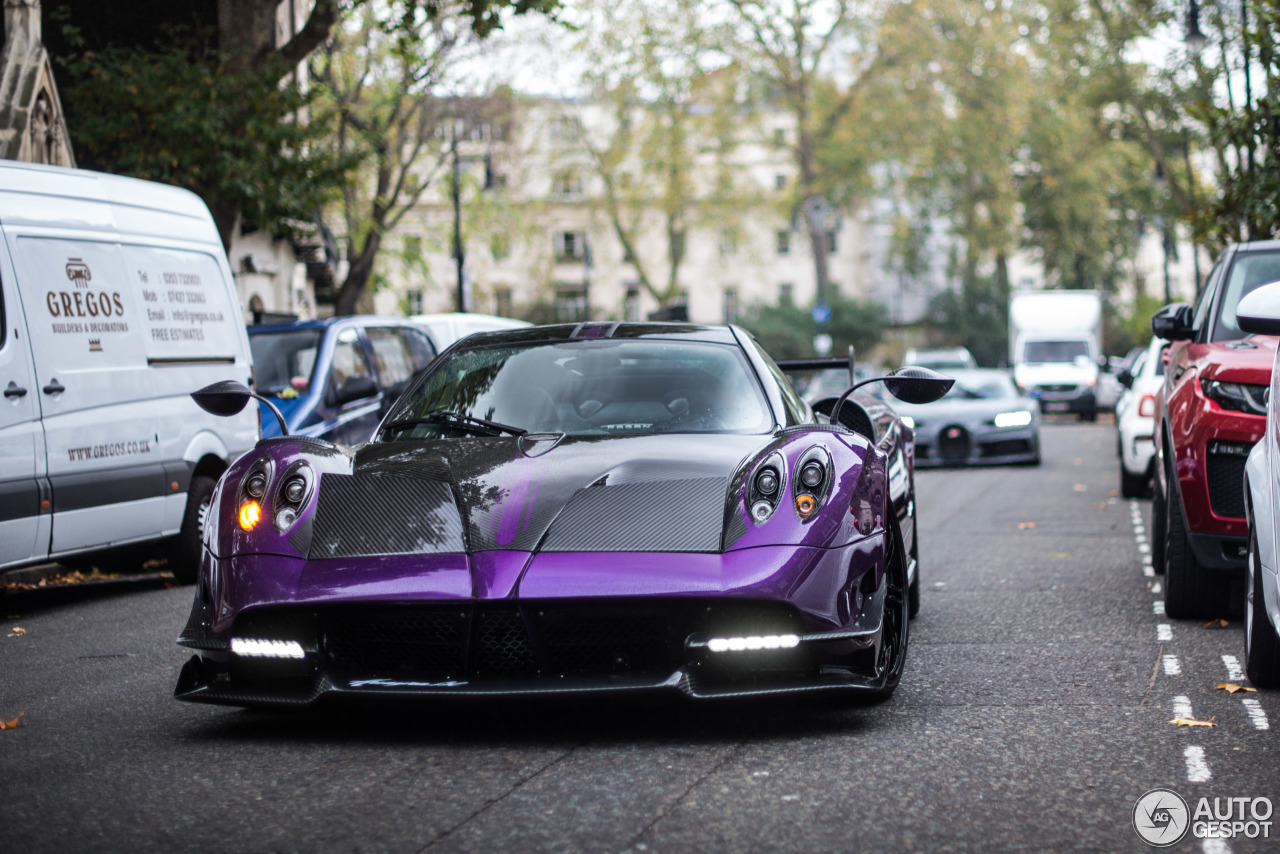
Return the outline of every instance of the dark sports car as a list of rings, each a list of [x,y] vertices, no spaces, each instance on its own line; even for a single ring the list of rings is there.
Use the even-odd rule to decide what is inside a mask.
[[[446,351],[404,392],[369,443],[352,448],[295,435],[264,439],[221,477],[206,524],[203,559],[191,616],[178,642],[197,651],[181,672],[175,696],[188,701],[242,705],[305,705],[328,696],[528,694],[663,690],[700,698],[828,689],[890,695],[902,675],[910,615],[918,606],[911,434],[883,402],[853,395],[839,417],[862,432],[827,423],[799,398],[778,368],[748,334],[736,328],[673,324],[586,323],[477,334]],[[929,371],[903,369],[884,382],[894,395],[918,401],[939,397],[951,383]],[[220,383],[193,395],[207,410],[227,414],[244,407],[251,393],[235,383]]]

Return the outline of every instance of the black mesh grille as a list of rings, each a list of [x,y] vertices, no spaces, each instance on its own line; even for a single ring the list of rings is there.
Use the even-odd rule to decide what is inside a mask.
[[[970,435],[964,428],[957,425],[943,427],[939,432],[937,441],[938,455],[943,461],[959,461],[967,459],[970,453]]]
[[[984,444],[979,448],[983,457],[996,457],[1030,453],[1031,449],[1030,439],[1016,439],[1014,440],[1003,440]]]
[[[394,607],[381,609],[344,609],[326,612],[322,621],[322,629],[330,660],[339,672],[371,677],[412,677],[416,679],[437,680],[462,677],[464,670],[464,657],[468,623],[466,609],[425,609],[410,607]]]
[[[493,611],[482,611],[478,613],[477,648],[474,668],[477,676],[536,674],[538,669],[525,625],[518,611],[513,608]]]
[[[666,616],[660,613],[643,613],[571,611],[539,612],[536,623],[540,639],[547,652],[549,666],[554,673],[568,675],[625,673],[668,674],[679,666],[679,645],[673,651]]]
[[[1244,474],[1247,457],[1241,455],[1216,453],[1211,450],[1207,457],[1207,476],[1211,506],[1214,514],[1222,517],[1245,518],[1245,512],[1243,492]]]

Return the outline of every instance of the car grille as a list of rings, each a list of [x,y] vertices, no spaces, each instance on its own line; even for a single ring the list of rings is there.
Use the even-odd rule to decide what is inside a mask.
[[[944,427],[938,432],[937,444],[938,455],[944,462],[963,461],[969,457],[971,440],[968,431],[958,425]]]
[[[1079,386],[1072,384],[1047,384],[1036,386],[1039,390],[1045,393],[1060,394],[1075,392]]]
[[[245,613],[237,622],[237,633],[252,626],[255,634],[272,637],[298,637],[297,633],[271,628],[298,625],[297,615],[304,610],[314,628],[322,669],[340,679],[405,681],[414,683],[529,681],[578,677],[643,676],[663,679],[688,663],[684,644],[690,635],[782,633],[803,631],[799,616],[790,605],[775,603],[652,599],[644,602],[607,600],[589,602],[551,601],[529,603],[389,604],[352,603],[309,609],[261,609]],[[789,654],[774,654],[771,671],[812,672],[815,665],[809,649],[802,647]],[[752,669],[715,667],[705,675],[722,680],[762,677],[758,660]]]
[[[1031,453],[1032,449],[1030,440],[1024,439],[1011,439],[982,444],[979,451],[983,457],[997,457]]]
[[[1206,471],[1211,508],[1214,514],[1221,517],[1244,518],[1246,513],[1244,503],[1243,489],[1246,461],[1251,446],[1242,443],[1212,442],[1209,447],[1206,462]]]

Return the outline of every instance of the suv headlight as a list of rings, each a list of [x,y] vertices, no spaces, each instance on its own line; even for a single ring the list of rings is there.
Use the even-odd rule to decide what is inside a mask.
[[[1269,394],[1269,386],[1263,385],[1224,382],[1215,380],[1201,380],[1201,386],[1206,396],[1218,403],[1224,409],[1266,416]]]

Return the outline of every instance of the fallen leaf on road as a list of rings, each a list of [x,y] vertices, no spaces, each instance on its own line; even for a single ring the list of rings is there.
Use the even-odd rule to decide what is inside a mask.
[[[1075,484],[1073,488],[1075,492],[1083,492],[1087,491],[1087,485],[1083,484]]]
[[[1074,458],[1073,463],[1074,466],[1080,466],[1084,463],[1082,458]]]
[[[1050,553],[1049,557],[1060,559],[1064,559],[1072,557],[1072,553],[1058,552],[1056,553]]]
[[[1229,624],[1226,619],[1218,618],[1220,619],[1213,620],[1201,626],[1202,629],[1219,628],[1226,628]]]
[[[1037,523],[1033,522],[1022,522],[1018,524],[1018,528],[1021,530],[1033,529],[1037,527]]]
[[[9,721],[0,721],[0,731],[15,729],[17,728],[20,720],[24,715],[25,711],[18,714],[15,718]]]
[[[1214,721],[1217,717],[1215,716],[1207,721],[1202,721],[1184,718],[1174,718],[1166,722],[1179,727],[1185,726],[1192,727],[1215,727],[1218,725]]]
[[[19,637],[27,635],[27,630],[24,628],[15,626],[11,630],[7,637]]]
[[[1104,502],[1098,502],[1093,504],[1093,510],[1103,510],[1107,509],[1108,505]]]
[[[1116,490],[1112,490],[1107,493],[1107,498],[1115,498],[1119,496],[1119,492]]]
[[[1214,690],[1224,690],[1231,695],[1241,691],[1245,692],[1256,693],[1258,689],[1234,683],[1219,683]]]

